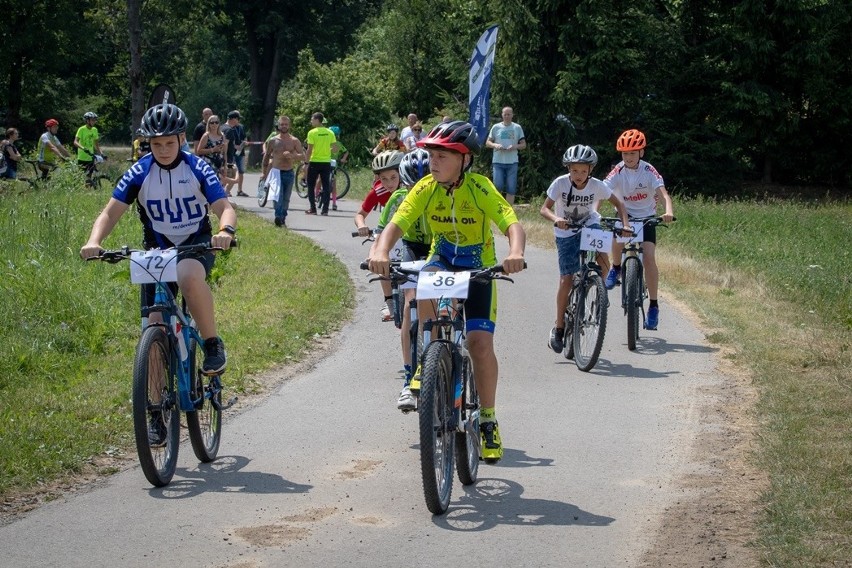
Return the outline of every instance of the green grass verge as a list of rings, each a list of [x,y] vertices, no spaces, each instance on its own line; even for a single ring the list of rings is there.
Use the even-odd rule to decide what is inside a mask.
[[[49,183],[35,191],[22,183],[0,185],[0,253],[3,259],[0,277],[0,316],[5,323],[0,333],[0,496],[27,490],[85,468],[95,456],[132,449],[129,395],[134,348],[140,332],[138,289],[130,283],[127,264],[82,263],[77,252],[88,236],[93,221],[109,196],[84,189],[81,174],[71,170],[55,174]],[[346,268],[303,236],[281,230],[251,214],[239,214],[241,248],[218,256],[213,275],[218,324],[228,348],[229,370],[225,377],[226,389],[232,393],[255,392],[258,387],[251,375],[288,361],[300,359],[318,336],[331,332],[350,316],[354,296]],[[123,218],[105,246],[139,245],[142,228],[132,211]]]
[[[848,244],[852,238],[852,206],[847,202],[813,202],[770,200],[715,202],[703,199],[675,200],[675,211],[679,220],[667,229],[658,229],[659,260],[663,290],[688,303],[712,331],[707,338],[732,349],[731,362],[749,373],[760,397],[755,409],[758,426],[754,463],[768,475],[768,489],[761,497],[763,511],[754,544],[765,564],[771,566],[844,566],[852,556],[852,359],[852,283],[848,268],[852,259]],[[538,216],[539,200],[522,211],[522,221],[536,244],[552,246],[552,230]]]

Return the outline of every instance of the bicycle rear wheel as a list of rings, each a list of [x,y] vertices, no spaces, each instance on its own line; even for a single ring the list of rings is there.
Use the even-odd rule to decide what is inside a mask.
[[[201,462],[206,463],[214,460],[217,456],[221,438],[222,405],[221,400],[221,384],[219,375],[207,377],[200,372],[203,358],[203,353],[196,341],[192,340],[189,347],[190,351],[190,361],[191,395],[193,400],[197,400],[195,411],[186,412],[186,418],[189,437],[195,455]]]
[[[257,192],[257,197],[258,207],[264,208],[268,200],[268,187],[265,182],[266,181],[262,176],[258,183]]]
[[[461,403],[462,407],[462,416],[463,432],[456,432],[455,448],[456,452],[456,468],[459,479],[463,485],[471,485],[477,480],[481,449],[479,422],[479,414],[480,410],[479,399],[475,384],[471,361],[469,357],[464,357],[463,362]]]
[[[337,198],[342,199],[348,192],[350,188],[350,178],[348,172],[339,166],[335,170]]]
[[[171,356],[168,337],[161,327],[148,327],[144,332],[137,347],[134,365],[132,400],[134,429],[137,452],[144,475],[151,484],[157,487],[166,486],[171,480],[175,471],[179,446],[180,421],[173,374],[170,368]]]
[[[627,341],[628,349],[632,351],[636,349],[640,326],[640,313],[641,307],[639,261],[629,258],[625,260],[625,271],[624,278],[625,310],[627,318]]]
[[[438,515],[445,513],[448,508],[452,491],[455,432],[450,427],[453,409],[452,390],[452,355],[445,342],[431,342],[425,351],[421,374],[421,383],[418,408],[419,413],[421,469],[425,500],[429,511]]]
[[[574,348],[574,359],[577,366],[581,371],[589,371],[595,366],[600,354],[605,334],[608,302],[606,290],[602,279],[597,272],[590,271],[585,277],[578,292],[577,307],[575,315],[573,344]]]
[[[297,167],[295,173],[295,188],[299,197],[304,198],[308,198],[308,191],[306,178],[307,172],[307,168],[304,163],[300,163]]]

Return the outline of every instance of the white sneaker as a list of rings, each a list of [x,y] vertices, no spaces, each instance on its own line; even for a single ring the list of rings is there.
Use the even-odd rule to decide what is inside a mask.
[[[416,401],[408,385],[401,390],[398,400],[398,409],[406,412],[411,411],[416,409]]]
[[[384,302],[384,304],[381,309],[381,321],[385,322],[393,320],[393,299],[389,299]]]

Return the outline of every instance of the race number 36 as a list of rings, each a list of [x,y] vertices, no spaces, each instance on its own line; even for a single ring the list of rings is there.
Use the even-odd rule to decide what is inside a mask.
[[[452,298],[460,299],[467,298],[470,278],[469,272],[439,272],[421,272],[418,278],[416,295],[418,299],[429,299]]]
[[[131,254],[131,282],[135,284],[149,284],[159,282],[177,282],[177,251],[173,249],[162,250],[153,249],[146,251],[136,251]]]

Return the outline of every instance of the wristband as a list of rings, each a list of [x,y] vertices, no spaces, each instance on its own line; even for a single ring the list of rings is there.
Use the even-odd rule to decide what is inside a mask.
[[[224,225],[219,228],[220,232],[224,231],[232,236],[235,236],[236,232],[236,230],[233,226],[229,225]]]

